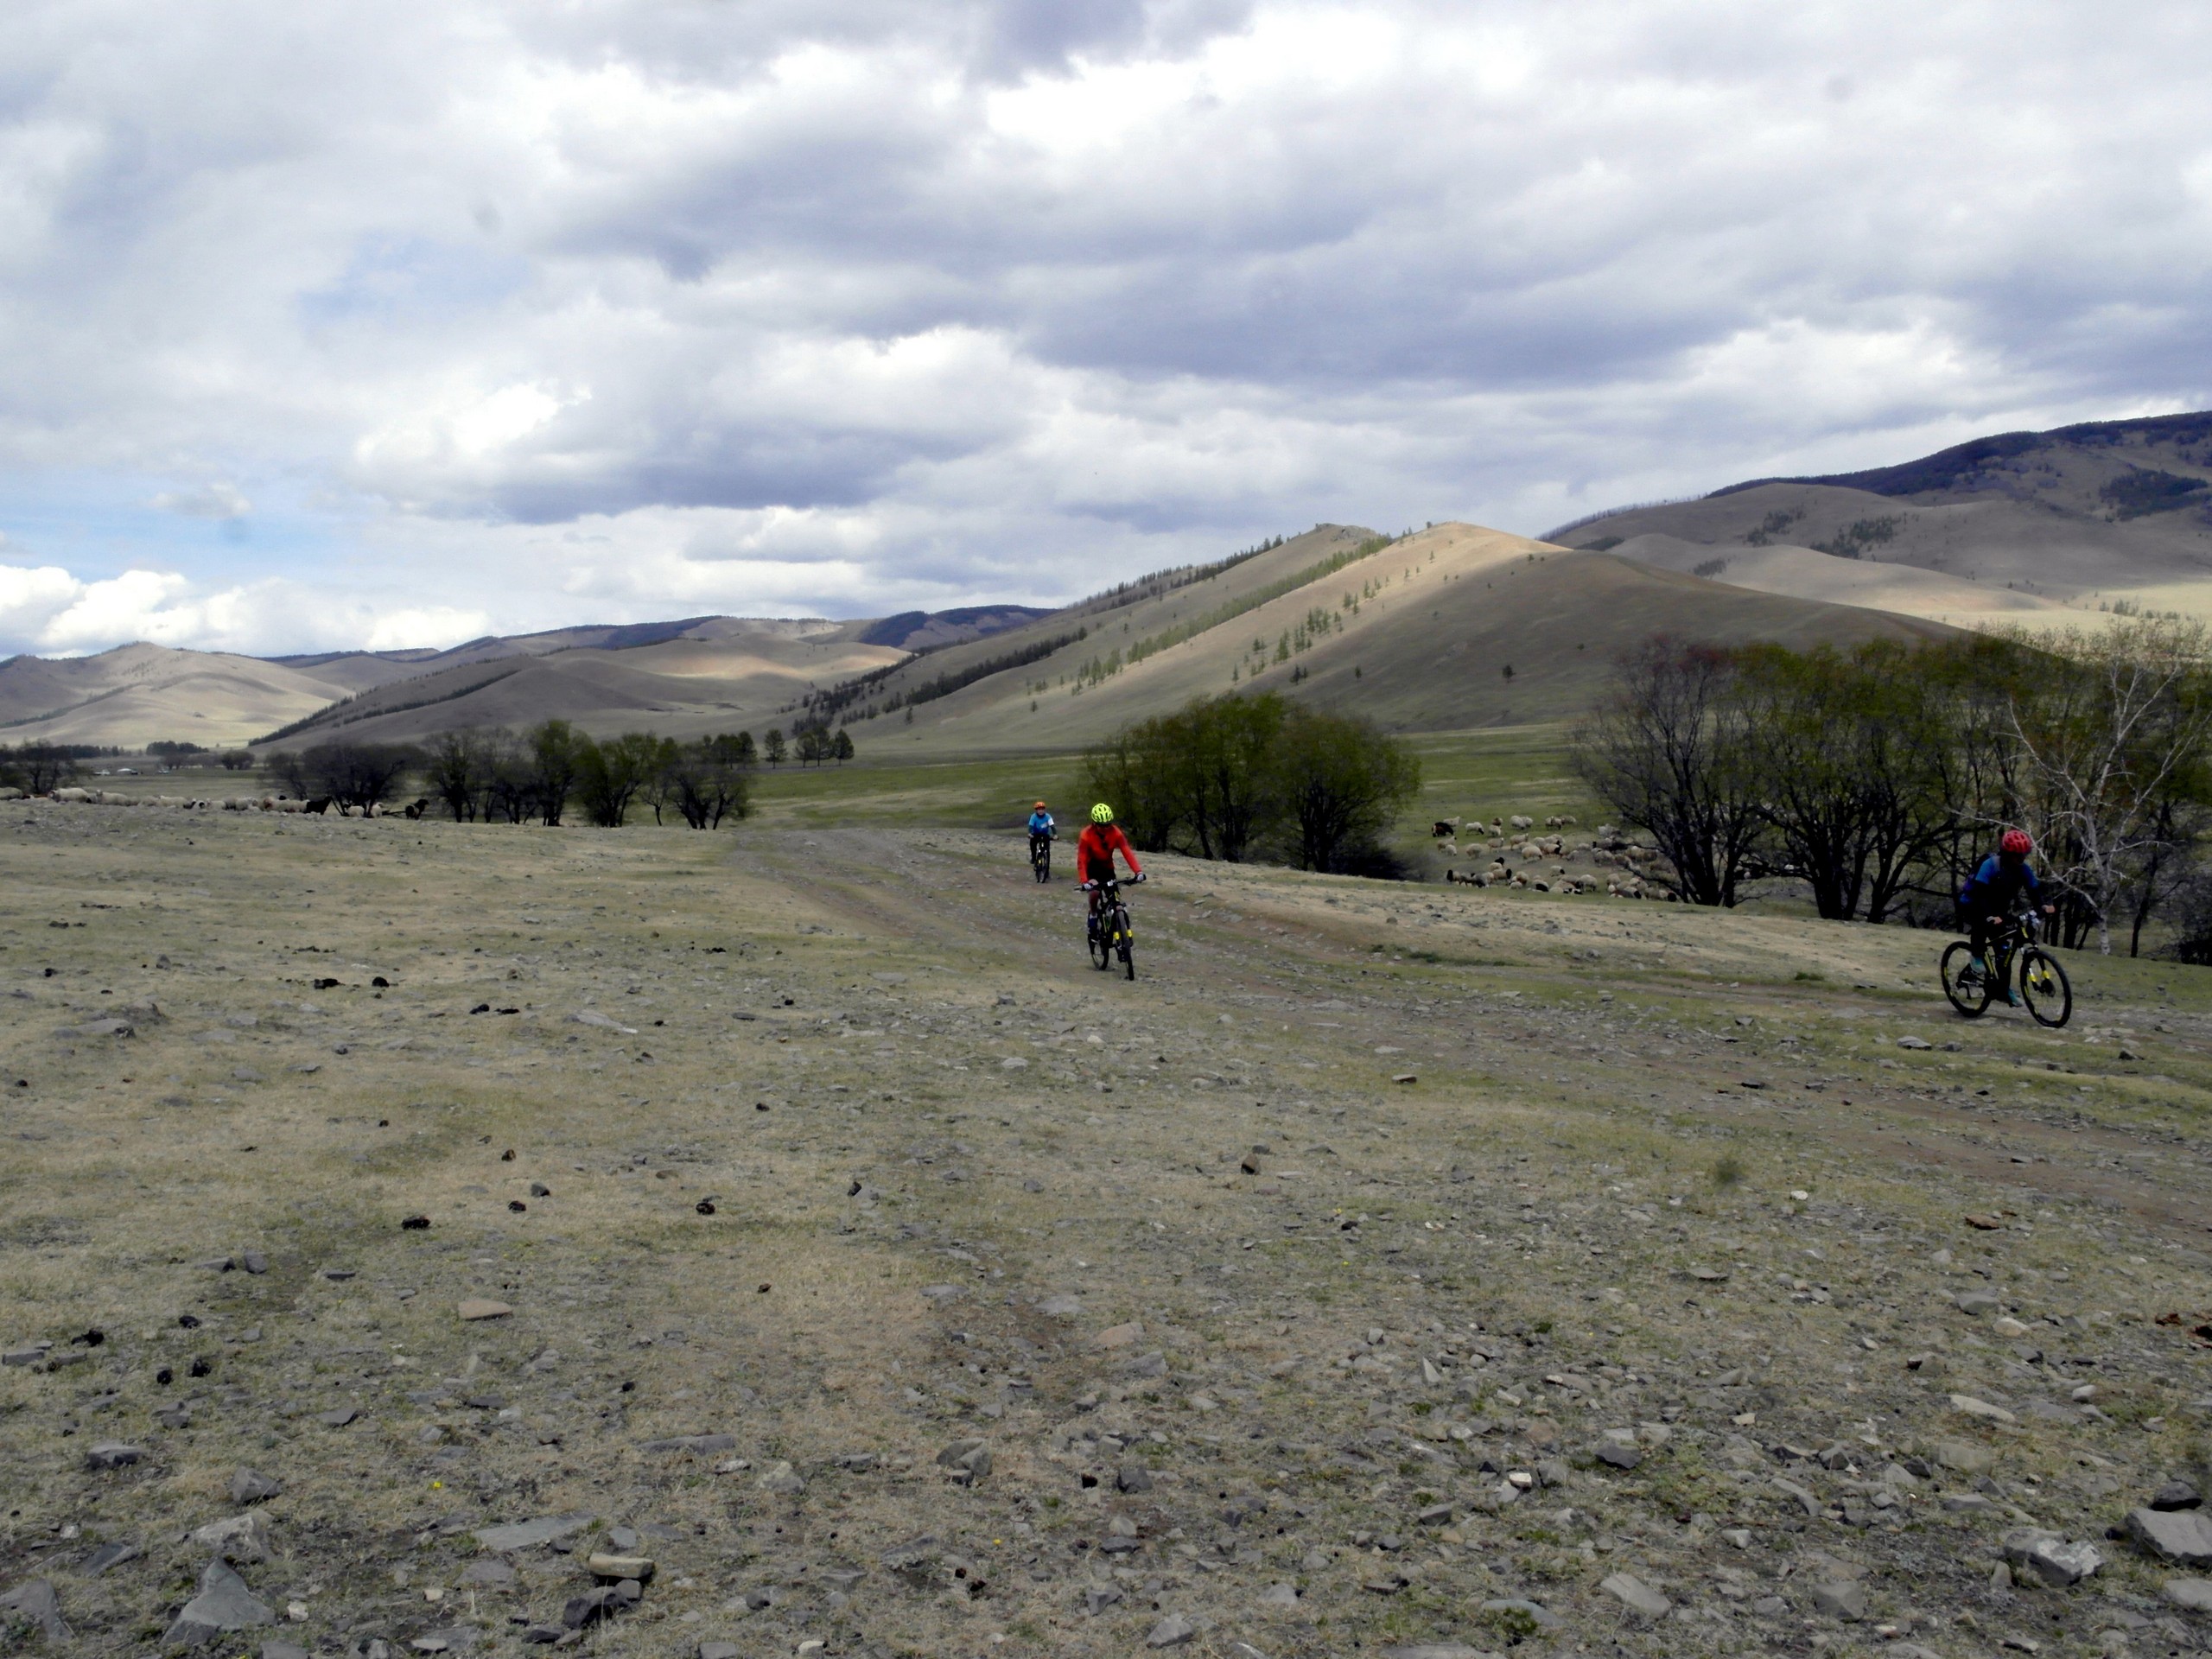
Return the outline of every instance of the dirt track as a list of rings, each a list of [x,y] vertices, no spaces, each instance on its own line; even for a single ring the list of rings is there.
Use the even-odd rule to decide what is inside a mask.
[[[2171,1475],[2204,1476],[2205,1147],[2195,1013],[2123,1002],[2100,971],[2064,1037],[1952,1021],[1924,987],[1926,938],[1609,903],[1404,888],[1164,861],[1135,899],[1141,977],[1132,985],[1086,967],[1071,888],[1029,882],[1018,842],[944,832],[745,831],[736,853],[703,836],[178,820],[32,812],[7,846],[10,1100],[0,1341],[55,1346],[0,1373],[9,1585],[44,1577],[90,1652],[156,1647],[212,1552],[184,1531],[247,1509],[267,1514],[268,1556],[238,1569],[295,1640],[340,1653],[423,1638],[514,1652],[591,1586],[578,1549],[486,1550],[482,1526],[571,1513],[656,1560],[640,1600],[589,1637],[606,1651],[999,1652],[1339,1653],[1414,1641],[1673,1655],[1854,1642],[1878,1620],[1948,1659],[2031,1631],[2046,1652],[2190,1640],[2152,1562],[2103,1530]],[[2031,1522],[2098,1545],[2107,1563],[2072,1591],[1993,1589],[2005,1532]],[[242,1464],[279,1480],[283,1496],[242,1506],[224,1488]],[[127,1467],[87,1469],[90,1441],[137,1445]],[[97,1033],[103,1012],[153,1002],[128,1037]],[[120,1541],[142,1553],[95,1573],[93,1550]],[[467,1297],[512,1311],[464,1322]]]

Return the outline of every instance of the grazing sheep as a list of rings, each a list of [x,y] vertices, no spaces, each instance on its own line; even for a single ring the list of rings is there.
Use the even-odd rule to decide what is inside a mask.
[[[1432,836],[1433,839],[1443,840],[1452,836],[1455,827],[1452,820],[1437,820],[1432,822]]]
[[[1534,826],[1534,820],[1530,816],[1516,814],[1510,820],[1512,828],[1517,831],[1526,831]]]
[[[428,798],[418,799],[404,809],[404,817],[410,820],[419,820],[424,817],[431,804]]]
[[[308,800],[302,804],[299,810],[320,816],[327,814],[332,804],[331,797],[324,797]]]

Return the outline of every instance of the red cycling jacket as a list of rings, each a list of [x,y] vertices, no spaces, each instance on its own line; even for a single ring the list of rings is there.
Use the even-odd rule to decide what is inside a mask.
[[[1113,874],[1113,854],[1118,850],[1134,874],[1141,874],[1141,868],[1128,840],[1118,824],[1100,825],[1093,823],[1083,830],[1076,846],[1076,874],[1078,883],[1094,880],[1092,867],[1095,863],[1098,878]]]

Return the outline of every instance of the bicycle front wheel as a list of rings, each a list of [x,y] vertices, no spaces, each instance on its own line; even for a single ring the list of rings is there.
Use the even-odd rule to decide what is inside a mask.
[[[1969,974],[1973,947],[1967,941],[1954,941],[1941,956],[1940,972],[1943,990],[1951,1005],[1965,1018],[1978,1018],[1988,1007],[1991,993],[1986,973]]]
[[[1123,911],[1117,913],[1116,925],[1116,949],[1128,980],[1135,981],[1132,930],[1128,912]]]
[[[1093,966],[1101,970],[1109,969],[1113,961],[1113,946],[1110,936],[1110,925],[1107,918],[1102,916],[1094,919],[1089,937],[1089,947]]]
[[[2024,1001],[2031,1017],[2041,1026],[2054,1028],[2063,1027],[2070,1017],[2072,1001],[2070,983],[2061,963],[2038,948],[2030,947],[2020,953],[2019,982]]]

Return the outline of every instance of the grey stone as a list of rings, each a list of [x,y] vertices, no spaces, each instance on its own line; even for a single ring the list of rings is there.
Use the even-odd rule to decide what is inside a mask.
[[[460,1582],[468,1585],[499,1587],[512,1585],[518,1578],[514,1568],[504,1560],[494,1557],[471,1561],[460,1574]]]
[[[1942,1466],[1961,1473],[1978,1475],[1987,1471],[1996,1460],[1993,1452],[1974,1442],[1959,1440],[1944,1440],[1937,1442],[1935,1448],[1936,1461]]]
[[[1523,1614],[1535,1622],[1540,1629],[1551,1630],[1561,1628],[1563,1622],[1559,1617],[1535,1602],[1519,1598],[1486,1599],[1481,1605],[1481,1611]]]
[[[117,1541],[100,1546],[87,1557],[80,1570],[88,1577],[99,1576],[117,1567],[139,1558],[143,1553],[137,1544],[125,1541]]]
[[[413,1638],[409,1645],[417,1652],[435,1653],[467,1650],[474,1646],[480,1635],[474,1628],[467,1626],[450,1626],[428,1631]]]
[[[2050,1587],[2065,1587],[2094,1573],[2103,1564],[2102,1554],[2087,1542],[2064,1541],[2060,1535],[2036,1529],[2018,1529],[2007,1533],[2002,1543],[2006,1560],[2026,1567]]]
[[[1497,1656],[1490,1650],[1480,1649],[1459,1643],[1402,1644],[1382,1649],[1382,1659],[1497,1659]]]
[[[1815,1583],[1810,1592],[1815,1609],[1847,1622],[1856,1622],[1864,1618],[1866,1613],[1866,1600],[1864,1587],[1855,1581]]]
[[[198,1594],[188,1601],[161,1639],[166,1644],[197,1646],[218,1636],[275,1622],[270,1608],[253,1596],[244,1580],[225,1563],[216,1560],[201,1572]]]
[[[2188,1611],[2212,1614],[2212,1580],[2195,1577],[2183,1577],[2166,1580],[2162,1588],[2162,1593],[2168,1601]]]
[[[1160,1649],[1178,1645],[1188,1642],[1198,1634],[1198,1627],[1189,1618],[1179,1614],[1171,1614],[1158,1622],[1147,1635],[1146,1640],[1147,1647]]]
[[[1311,1573],[1325,1571],[1333,1565],[1333,1557],[1325,1549],[1317,1547],[1308,1550],[1301,1559],[1300,1566],[1303,1570]]]
[[[627,1526],[611,1528],[607,1535],[607,1541],[612,1550],[617,1553],[626,1553],[635,1550],[641,1542],[640,1534],[633,1529]]]
[[[704,1641],[699,1644],[696,1652],[696,1659],[741,1659],[741,1651],[736,1643],[721,1641]]]
[[[258,1659],[310,1659],[308,1649],[298,1644],[276,1638],[272,1638],[263,1643]]]
[[[1978,1492],[1946,1494],[1942,1500],[1943,1508],[1948,1511],[1957,1513],[1993,1513],[1997,1506],[1992,1499]]]
[[[200,1548],[214,1551],[224,1560],[235,1564],[257,1562],[268,1558],[270,1541],[264,1512],[257,1510],[202,1525],[191,1533],[190,1541]]]
[[[936,1460],[938,1465],[948,1470],[957,1484],[971,1485],[979,1483],[989,1475],[992,1466],[992,1456],[987,1443],[981,1440],[963,1440],[953,1443],[940,1452]]]
[[[1780,1596],[1765,1596],[1751,1602],[1751,1609],[1753,1613],[1761,1617],[1776,1617],[1788,1611],[1788,1603]]]
[[[359,1414],[357,1408],[346,1407],[326,1411],[317,1414],[317,1421],[334,1428],[341,1428],[348,1426],[359,1419]]]
[[[640,1443],[639,1451],[654,1453],[680,1452],[696,1454],[711,1454],[734,1450],[736,1443],[734,1436],[728,1433],[708,1433],[664,1438]]]
[[[539,1547],[561,1540],[588,1529],[595,1518],[592,1514],[578,1512],[564,1516],[544,1517],[477,1529],[472,1535],[486,1550],[504,1554]]]
[[[1299,1599],[1295,1586],[1287,1581],[1272,1584],[1261,1592],[1259,1601],[1262,1605],[1271,1607],[1292,1607],[1296,1605]]]
[[[58,1597],[50,1581],[41,1578],[26,1581],[0,1596],[0,1609],[7,1609],[38,1625],[47,1639],[56,1641],[67,1640],[72,1633],[60,1611]]]
[[[2161,1558],[2183,1566],[2212,1566],[2212,1524],[2201,1511],[2159,1511],[2140,1507],[2129,1512],[2125,1523],[2126,1533]]]
[[[1638,1467],[1643,1460],[1643,1452],[1635,1447],[1605,1440],[1592,1449],[1596,1459],[1612,1467],[1624,1471],[1632,1471]]]
[[[788,1461],[779,1460],[770,1463],[760,1477],[757,1484],[760,1489],[766,1491],[787,1495],[803,1493],[806,1489],[806,1483]]]
[[[1049,1316],[1060,1319],[1079,1319],[1085,1311],[1084,1305],[1078,1297],[1070,1294],[1058,1294],[1045,1298],[1036,1304],[1038,1311]]]
[[[145,1453],[143,1448],[127,1443],[104,1440],[91,1446],[86,1455],[86,1468],[92,1470],[113,1469],[137,1464],[143,1459]]]
[[[0,1352],[0,1365],[13,1367],[28,1367],[35,1365],[44,1359],[51,1344],[34,1344]]]
[[[1094,1616],[1123,1600],[1123,1592],[1120,1588],[1109,1585],[1093,1583],[1085,1586],[1084,1592],[1086,1611]]]
[[[1140,1464],[1124,1464],[1118,1468],[1115,1478],[1116,1489],[1123,1493],[1137,1493],[1153,1490],[1154,1479],[1149,1471]]]
[[[228,1486],[228,1495],[232,1503],[243,1505],[281,1496],[283,1488],[280,1483],[250,1468],[240,1468],[232,1477]]]
[[[1955,1304],[1959,1310],[1971,1317],[1980,1318],[1998,1312],[2002,1306],[2001,1300],[1996,1294],[1982,1291],[1970,1291],[1961,1294],[1956,1299]]]
[[[2156,1511],[2172,1512],[2198,1509],[2201,1503],[2201,1496],[2196,1488],[2186,1480],[2177,1479],[2167,1482],[2151,1499],[2147,1507]]]
[[[1603,1580],[1599,1587],[1600,1591],[1615,1598],[1632,1611],[1646,1617],[1657,1618],[1665,1615],[1673,1605],[1669,1599],[1633,1575],[1618,1572]]]
[[[257,1275],[264,1274],[268,1270],[268,1261],[264,1253],[256,1250],[249,1250],[240,1253],[237,1259],[239,1266],[248,1274]]]

